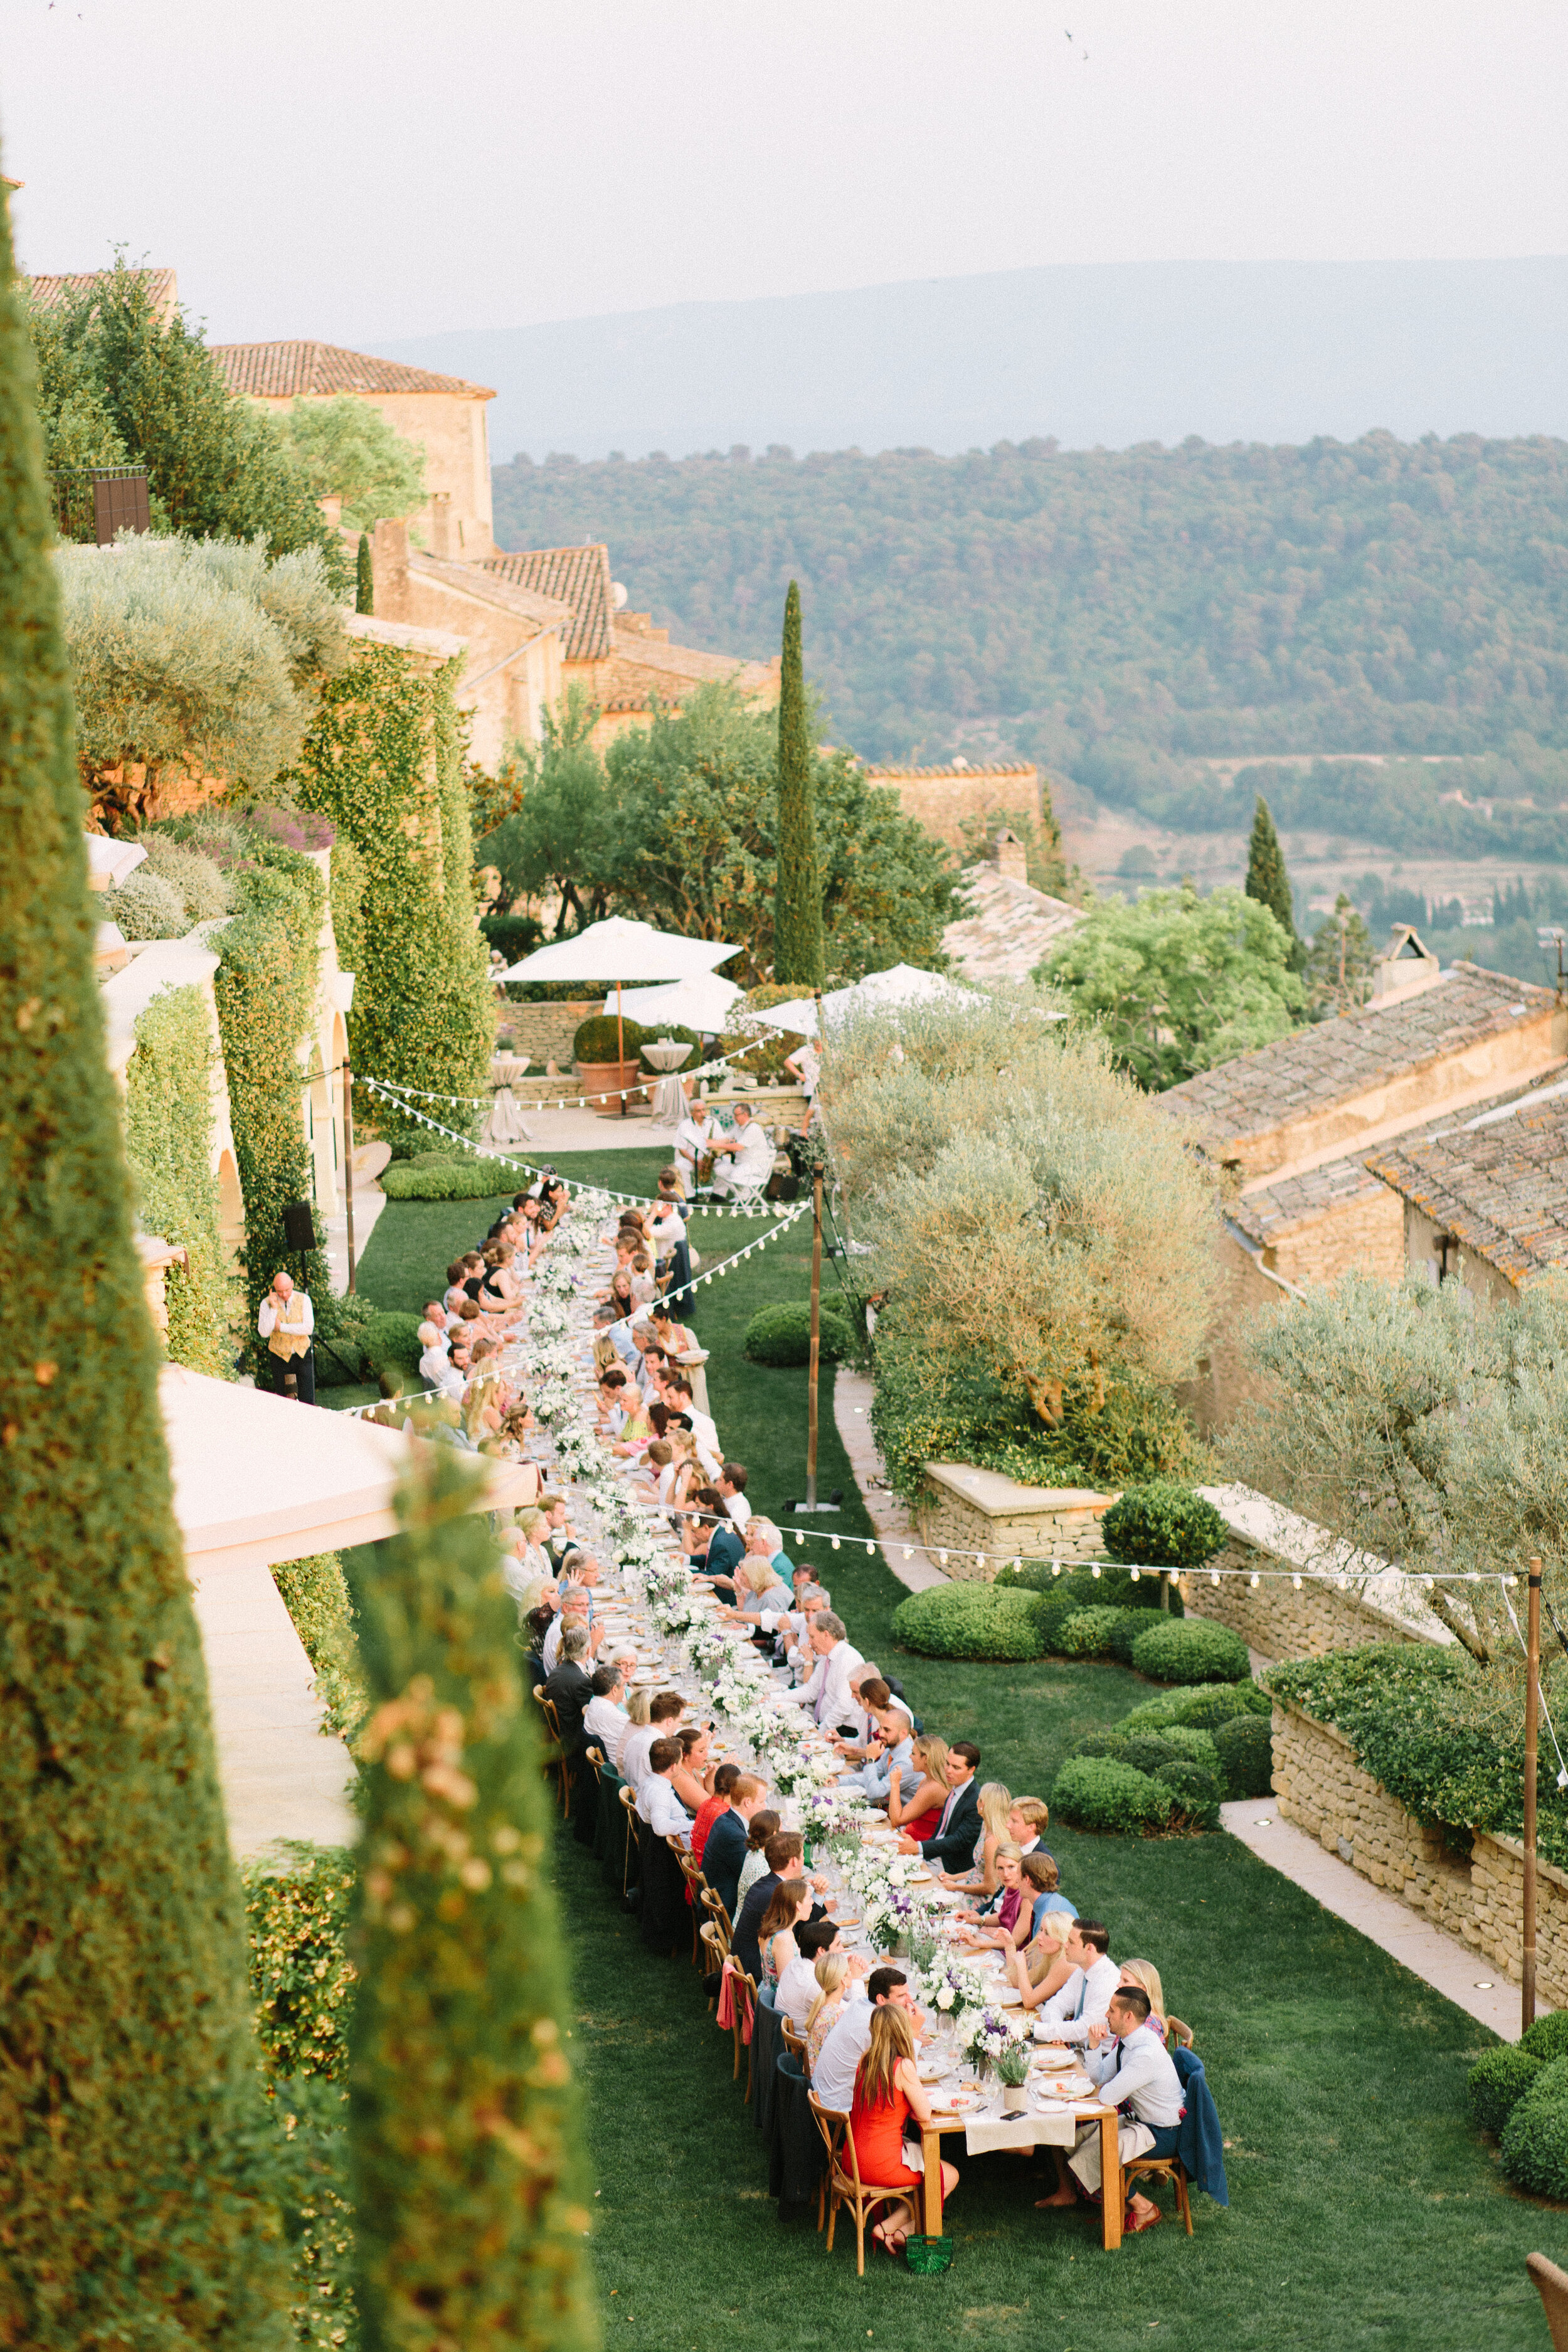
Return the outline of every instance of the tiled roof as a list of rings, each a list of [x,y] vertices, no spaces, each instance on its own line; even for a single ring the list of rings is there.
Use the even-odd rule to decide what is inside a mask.
[[[931,766],[878,765],[864,770],[868,781],[879,782],[904,780],[961,780],[978,781],[994,776],[1035,776],[1037,772],[1034,763],[997,761],[963,761]]]
[[[1458,1123],[1405,1136],[1368,1155],[1367,1169],[1521,1288],[1552,1272],[1568,1272],[1568,1090],[1556,1084],[1518,1095],[1511,1107],[1489,1107]]]
[[[1080,910],[984,863],[966,868],[961,879],[973,911],[943,929],[943,948],[963,975],[972,979],[1026,979],[1057,939],[1085,919]]]
[[[460,378],[437,373],[318,341],[309,341],[212,346],[212,353],[234,393],[257,397],[387,393],[456,393],[487,400],[496,396],[492,390]]]
[[[1385,1190],[1376,1174],[1358,1158],[1332,1161],[1300,1174],[1244,1193],[1227,1206],[1226,1214],[1258,1246],[1268,1247],[1324,1215],[1363,1200],[1374,1199]]]
[[[563,658],[570,663],[605,659],[612,652],[612,585],[607,546],[593,544],[508,553],[488,560],[482,568],[489,573],[562,602],[571,607],[575,618],[563,644]]]
[[[495,576],[489,564],[469,564],[433,556],[420,550],[409,551],[409,570],[426,578],[437,581],[469,598],[515,613],[521,620],[532,623],[541,629],[558,625],[564,635],[573,619],[572,608],[559,598],[535,593],[511,580]]]
[[[678,699],[681,691],[710,681],[731,681],[746,698],[776,696],[779,682],[777,670],[770,664],[672,645],[645,632],[614,628],[614,656],[605,689],[605,697],[635,698],[644,706],[651,693],[664,700]]]
[[[79,292],[113,276],[112,270],[36,275],[24,281],[31,300],[42,310],[54,306],[67,292]],[[129,273],[145,281],[153,309],[165,319],[177,304],[177,278],[174,268],[147,268]]]
[[[1555,1002],[1552,991],[1460,962],[1424,992],[1386,1007],[1321,1022],[1193,1077],[1155,1098],[1162,1106],[1194,1121],[1211,1140],[1225,1144],[1321,1113],[1513,1028],[1520,1017],[1549,1012]]]

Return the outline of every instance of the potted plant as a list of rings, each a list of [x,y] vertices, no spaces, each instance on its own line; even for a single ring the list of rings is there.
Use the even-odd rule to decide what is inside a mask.
[[[593,1108],[610,1114],[621,1113],[631,1096],[626,1090],[637,1088],[640,1072],[640,1054],[646,1033],[641,1024],[633,1020],[600,1013],[590,1016],[579,1025],[574,1039],[574,1065]],[[595,1095],[605,1098],[593,1103]]]

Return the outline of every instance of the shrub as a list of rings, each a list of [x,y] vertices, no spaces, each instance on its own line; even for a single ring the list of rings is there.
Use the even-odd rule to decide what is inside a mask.
[[[1568,2055],[1568,2010],[1557,2010],[1538,2018],[1522,2033],[1519,2046],[1542,2063],[1554,2062]]]
[[[643,1044],[652,1034],[628,1016],[618,1024],[615,1014],[591,1015],[580,1024],[574,1038],[573,1055],[578,1065],[597,1066],[617,1063],[621,1058],[621,1045],[624,1041],[626,1060],[637,1061]]]
[[[418,1335],[421,1318],[413,1312],[382,1310],[373,1315],[366,1328],[363,1344],[365,1356],[373,1370],[416,1373],[421,1349]]]
[[[1568,2199],[1568,2084],[1555,2087],[1550,2095],[1540,2078],[1513,2106],[1500,2135],[1501,2166],[1506,2179],[1528,2193],[1560,2200]]]
[[[1174,1805],[1173,1794],[1149,1776],[1110,1757],[1078,1757],[1067,1759],[1057,1776],[1049,1801],[1054,1817],[1083,1830],[1127,1833],[1157,1830],[1168,1826]]]
[[[1101,1522],[1107,1554],[1118,1561],[1152,1564],[1160,1568],[1194,1569],[1201,1567],[1225,1546],[1230,1533],[1221,1515],[1208,1500],[1176,1480],[1163,1479],[1125,1489]]]
[[[544,928],[538,919],[524,915],[489,916],[480,920],[479,930],[488,947],[499,950],[509,963],[519,961],[544,943]]]
[[[809,1360],[810,1304],[791,1302],[764,1307],[750,1319],[742,1344],[748,1360],[768,1366],[790,1368],[806,1365]],[[820,1318],[820,1360],[826,1363],[837,1363],[854,1354],[854,1333],[837,1308],[824,1305]]]
[[[212,1080],[216,1054],[208,1005],[197,987],[163,988],[135,1021],[135,1048],[126,1066],[123,1121],[126,1153],[143,1230],[186,1250],[186,1263],[171,1265],[165,1275],[166,1346],[171,1360],[208,1376],[227,1378],[232,1370],[236,1299],[222,1235],[219,1190],[212,1167],[214,1133]]]
[[[1155,1733],[1147,1733],[1122,1740],[1117,1752],[1121,1759],[1137,1769],[1152,1776],[1160,1765],[1178,1759],[1180,1752],[1174,1745]]]
[[[1246,1644],[1229,1629],[1198,1618],[1183,1621],[1163,1620],[1141,1635],[1134,1644],[1131,1662],[1137,1671],[1157,1680],[1181,1683],[1241,1681],[1250,1677],[1250,1660]]]
[[[1272,1792],[1272,1743],[1269,1719],[1255,1714],[1246,1714],[1216,1727],[1212,1739],[1226,1782],[1226,1795],[1232,1800],[1265,1797]]]
[[[1057,1625],[1051,1645],[1054,1654],[1072,1657],[1101,1657],[1110,1654],[1117,1629],[1136,1613],[1109,1605],[1076,1609]]]
[[[893,1612],[892,1628],[896,1640],[908,1648],[930,1656],[1015,1662],[1036,1659],[1043,1654],[1037,1605],[1032,1596],[1011,1593],[986,1583],[953,1583],[910,1595]]]
[[[388,1200],[450,1201],[508,1198],[516,1188],[517,1171],[497,1161],[474,1155],[450,1160],[429,1154],[388,1164],[378,1180]]]
[[[187,922],[195,924],[218,918],[230,911],[232,902],[230,887],[215,861],[193,845],[182,844],[158,832],[141,836],[147,853],[145,865],[136,870],[169,884],[179,897]]]
[[[323,1728],[350,1738],[358,1729],[366,1707],[354,1632],[354,1612],[339,1555],[329,1553],[275,1567],[271,1573],[316,1675],[317,1692],[324,1706]]]
[[[1077,1567],[1057,1573],[1049,1561],[1028,1561],[1020,1569],[1005,1566],[995,1580],[1000,1584],[1036,1591],[1053,1599],[1069,1600],[1077,1606],[1110,1605],[1123,1609],[1158,1609],[1162,1596],[1158,1578],[1140,1575],[1135,1581],[1131,1567],[1106,1562],[1096,1576],[1093,1565]],[[1182,1609],[1180,1593],[1172,1593],[1173,1607],[1179,1615]]]
[[[1477,2129],[1500,2139],[1510,2114],[1543,2070],[1542,2059],[1521,2046],[1505,2045],[1488,2053],[1471,2070],[1466,2082],[1472,2120]]]
[[[1153,1777],[1159,1783],[1172,1790],[1187,1822],[1194,1828],[1209,1831],[1220,1827],[1220,1805],[1226,1792],[1217,1774],[1201,1763],[1175,1758],[1159,1766]]]
[[[1180,1685],[1158,1694],[1142,1702],[1120,1721],[1118,1728],[1124,1732],[1149,1727],[1163,1729],[1173,1724],[1211,1730],[1248,1712],[1270,1720],[1273,1706],[1269,1693],[1251,1681],[1243,1684]]]
[[[313,2352],[353,2352],[360,2341],[353,2293],[353,2236],[347,2128],[347,2091],[321,2074],[279,2078],[270,2085],[269,2096],[277,2134],[274,2148],[278,2202],[290,2260],[292,2296],[289,2311],[293,2343]]]
[[[265,2074],[277,2076],[319,2075],[336,2080],[346,2071],[348,2009],[355,1971],[347,1955],[346,1939],[355,1862],[350,1851],[288,1841],[270,1855],[248,1857],[240,1866],[246,1898],[256,2034]]]
[[[154,873],[140,868],[103,894],[101,904],[103,919],[115,923],[129,941],[162,940],[182,937],[190,927],[180,895],[172,883]]]

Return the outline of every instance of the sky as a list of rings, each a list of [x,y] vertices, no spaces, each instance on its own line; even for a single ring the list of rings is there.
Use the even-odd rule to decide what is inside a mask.
[[[1568,150],[1560,121],[1568,73],[1568,8],[1522,0],[799,0],[769,10],[718,0],[271,0],[255,11],[180,0],[5,0],[0,57],[0,168],[26,184],[13,204],[22,267],[37,271],[102,267],[115,247],[177,270],[182,299],[216,341],[316,337],[361,348],[422,334],[1008,270],[1057,262],[1496,257],[1568,254]]]

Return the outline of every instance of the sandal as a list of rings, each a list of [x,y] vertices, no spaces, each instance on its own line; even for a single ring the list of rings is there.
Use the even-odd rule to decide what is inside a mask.
[[[1130,2207],[1127,2211],[1123,2224],[1124,2234],[1136,2234],[1162,2221],[1164,2218],[1162,2209],[1154,2204],[1146,2217],[1137,2218]]]

